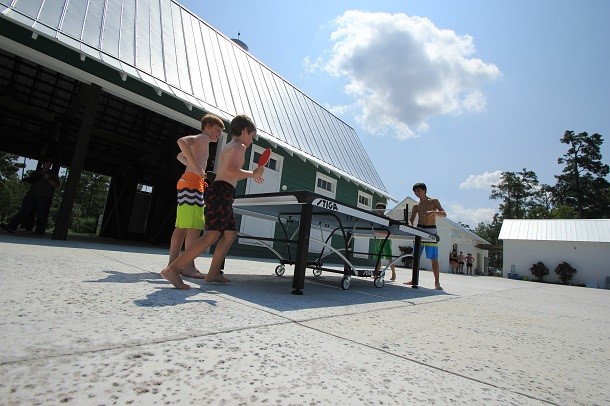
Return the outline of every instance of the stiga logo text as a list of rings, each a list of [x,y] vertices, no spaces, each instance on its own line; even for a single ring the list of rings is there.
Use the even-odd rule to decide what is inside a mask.
[[[331,201],[320,199],[317,204],[317,206],[325,208],[330,210],[337,211],[338,211],[338,207],[337,207],[336,203],[335,203]]]

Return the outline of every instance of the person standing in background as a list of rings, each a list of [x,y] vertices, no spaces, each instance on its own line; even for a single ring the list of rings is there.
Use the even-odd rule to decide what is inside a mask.
[[[55,188],[59,185],[59,179],[57,174],[51,170],[52,164],[51,160],[46,158],[41,160],[41,167],[32,176],[23,179],[23,181],[32,184],[24,197],[19,211],[15,215],[8,224],[0,224],[1,228],[10,233],[14,233],[25,218],[35,209],[36,215],[36,226],[32,234],[36,234],[40,235],[44,234],[46,229],[49,211]]]

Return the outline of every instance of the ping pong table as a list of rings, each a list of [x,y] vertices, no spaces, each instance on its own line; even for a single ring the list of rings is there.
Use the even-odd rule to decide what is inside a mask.
[[[394,238],[414,239],[413,271],[412,278],[413,288],[418,288],[419,272],[419,253],[422,240],[429,241],[438,241],[438,236],[421,229],[409,226],[404,222],[394,220],[371,211],[352,206],[310,191],[291,191],[287,192],[252,194],[236,197],[233,206],[235,214],[274,221],[280,224],[284,232],[284,238],[256,236],[241,234],[239,236],[257,241],[273,251],[280,259],[280,264],[276,269],[276,274],[283,275],[285,264],[294,265],[293,287],[292,294],[303,295],[306,268],[312,268],[315,275],[320,275],[322,271],[340,273],[344,275],[341,281],[341,287],[345,290],[349,288],[352,276],[375,276],[374,285],[382,288],[384,274],[389,265],[378,273],[356,269],[352,262],[353,251],[350,247],[354,237],[384,238],[384,245],[390,237]],[[321,245],[323,249],[340,257],[344,263],[344,269],[340,270],[324,267],[321,254],[316,261],[308,261],[310,241],[314,241]],[[272,246],[275,241],[286,245],[290,254],[290,246],[296,245],[296,257],[286,259]],[[317,228],[330,235],[325,239],[318,239],[312,236],[311,230]],[[332,235],[340,235],[343,247],[336,248],[331,243]],[[286,224],[295,224],[299,226],[292,236],[287,233]],[[395,263],[408,255],[403,255],[390,262]],[[378,264],[381,259],[378,254]]]

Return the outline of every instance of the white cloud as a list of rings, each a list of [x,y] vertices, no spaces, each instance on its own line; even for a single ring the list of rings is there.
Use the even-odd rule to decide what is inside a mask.
[[[356,119],[371,133],[390,134],[400,139],[411,138],[428,129],[427,121],[433,116],[447,114],[459,114],[466,111],[482,111],[485,107],[485,96],[480,89],[483,84],[500,76],[499,68],[473,57],[475,48],[472,36],[457,34],[453,31],[436,27],[429,19],[403,14],[373,13],[351,10],[335,19],[336,29],[330,36],[334,44],[325,54],[329,56],[313,63],[307,60],[309,69],[319,67],[332,75],[344,78],[347,82],[343,90],[355,98],[358,109]]]
[[[474,230],[480,222],[492,222],[494,214],[498,211],[491,208],[477,208],[473,209],[465,208],[458,204],[452,204],[448,216],[451,220],[467,224]]]
[[[481,175],[470,175],[465,181],[460,184],[459,188],[469,190],[478,189],[482,189],[491,190],[491,186],[500,182],[502,172],[498,170],[494,172],[486,172]]]
[[[344,114],[349,111],[353,110],[353,106],[351,105],[339,105],[331,106],[327,104],[325,104],[325,108],[333,114],[339,116],[340,116]]]

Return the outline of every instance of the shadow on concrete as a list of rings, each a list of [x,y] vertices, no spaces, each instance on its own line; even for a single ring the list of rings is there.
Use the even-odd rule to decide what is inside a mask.
[[[303,295],[292,295],[292,276],[279,277],[272,275],[230,274],[226,276],[233,281],[226,285],[211,285],[199,280],[184,279],[190,284],[200,286],[197,290],[209,293],[219,293],[229,297],[281,312],[293,311],[307,309],[351,306],[365,304],[383,303],[400,301],[409,302],[425,297],[442,296],[448,296],[446,292],[420,287],[416,289],[406,286],[401,283],[387,283],[381,288],[376,288],[373,284],[373,279],[352,278],[350,287],[347,291],[340,288],[341,275],[327,274],[318,277],[306,275]]]
[[[67,240],[53,240],[49,231],[44,235],[32,235],[28,232],[23,230],[19,230],[14,234],[10,234],[0,230],[0,242],[5,242],[14,244],[35,245],[53,247],[89,249],[138,253],[159,253],[169,250],[169,245],[165,244],[155,245],[145,242],[127,241],[91,236],[81,236],[69,235]]]
[[[190,299],[202,293],[197,289],[192,289],[181,291],[168,286],[169,287],[158,287],[151,293],[146,296],[146,298],[134,300],[134,304],[141,307],[159,307],[172,306],[189,303],[204,303],[214,307],[217,306],[217,301],[209,299]]]

